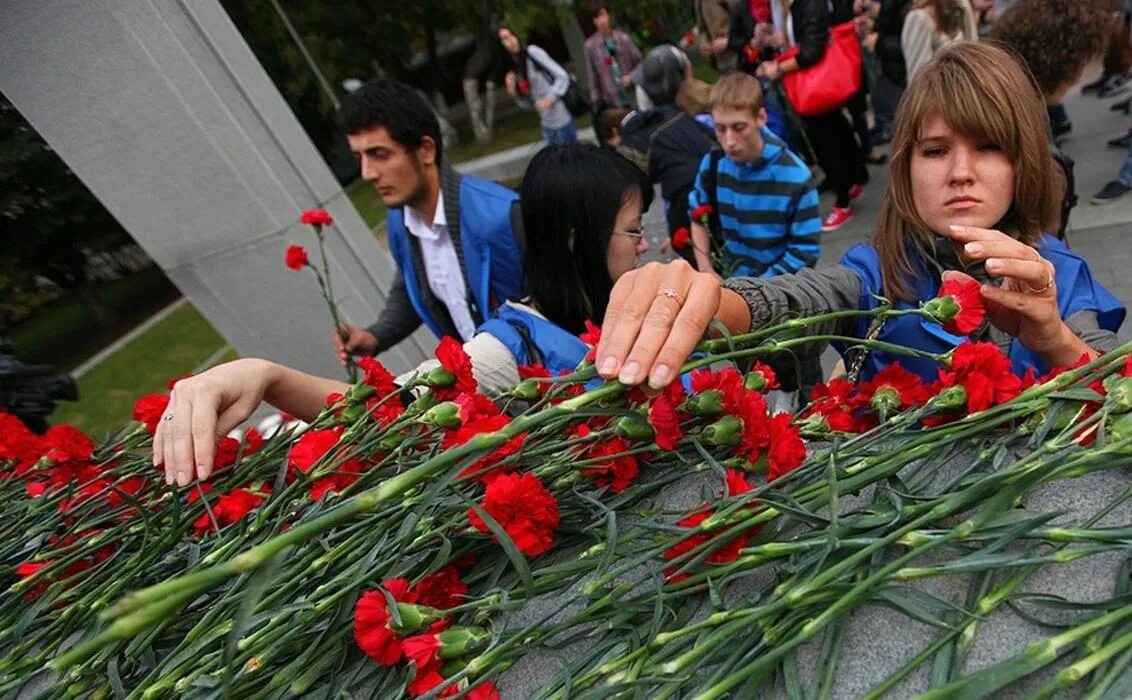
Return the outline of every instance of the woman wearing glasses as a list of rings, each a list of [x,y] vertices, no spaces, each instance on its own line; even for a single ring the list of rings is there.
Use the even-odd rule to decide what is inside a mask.
[[[585,331],[585,321],[598,322],[604,315],[615,280],[636,267],[639,256],[649,249],[640,218],[651,202],[652,189],[641,171],[618,155],[590,145],[550,146],[536,155],[527,169],[521,189],[521,210],[526,238],[524,265],[529,296],[501,304],[496,317],[484,324],[464,346],[481,389],[490,395],[510,388],[519,382],[518,366],[539,362],[554,374],[575,368],[589,349],[577,336]],[[196,478],[209,477],[217,436],[223,436],[245,420],[262,400],[301,419],[312,419],[324,405],[327,394],[347,391],[347,383],[311,375],[263,359],[245,358],[217,366],[201,374],[178,382],[171,393],[169,421],[161,423],[155,443],[155,463],[165,469],[167,482],[186,485]],[[425,371],[436,365],[431,360],[417,369]]]

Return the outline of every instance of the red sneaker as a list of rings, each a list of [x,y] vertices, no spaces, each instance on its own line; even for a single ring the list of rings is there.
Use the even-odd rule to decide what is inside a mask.
[[[858,199],[863,193],[863,186],[860,184],[856,184],[852,186],[849,192],[850,201],[854,201]]]
[[[822,223],[822,232],[828,232],[833,231],[839,228],[846,223],[853,219],[854,213],[852,207],[841,208],[834,205],[831,212]]]

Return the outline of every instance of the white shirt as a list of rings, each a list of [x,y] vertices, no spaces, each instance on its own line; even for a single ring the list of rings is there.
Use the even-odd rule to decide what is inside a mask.
[[[407,230],[419,240],[426,275],[430,290],[447,308],[461,339],[466,341],[474,337],[476,325],[472,318],[467,299],[467,289],[454,245],[449,234],[444,207],[443,192],[438,194],[434,217],[431,225],[427,224],[412,207],[404,207],[404,223]]]

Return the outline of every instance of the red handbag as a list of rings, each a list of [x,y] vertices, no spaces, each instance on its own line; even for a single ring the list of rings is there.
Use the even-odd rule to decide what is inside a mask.
[[[843,105],[859,90],[861,83],[862,57],[856,24],[850,21],[831,27],[829,43],[824,54],[819,62],[807,68],[783,74],[782,81],[788,99],[797,114],[804,117],[811,117],[826,113]],[[794,46],[776,58],[779,63],[798,54],[798,47]]]

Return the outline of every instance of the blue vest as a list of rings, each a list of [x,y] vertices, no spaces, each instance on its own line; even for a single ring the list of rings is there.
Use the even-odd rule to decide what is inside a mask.
[[[507,347],[520,365],[540,363],[555,376],[563,372],[572,372],[589,351],[589,347],[576,336],[546,319],[509,304],[503,304],[499,308],[495,317],[481,325],[476,331],[491,334]]]
[[[1094,280],[1087,262],[1054,237],[1045,234],[1039,242],[1038,249],[1042,256],[1054,265],[1058,305],[1063,320],[1080,311],[1095,310],[1100,328],[1116,332],[1123,322],[1126,311],[1120,301]],[[946,352],[967,340],[967,336],[958,336],[947,332],[939,325],[919,316],[910,315],[887,320],[878,336],[878,340],[934,353]],[[840,263],[858,273],[861,280],[859,309],[873,309],[880,303],[876,297],[884,294],[879,256],[875,248],[866,244],[855,244],[847,252]],[[897,355],[871,350],[861,368],[860,381],[867,381],[886,365],[897,362],[926,381],[933,381],[938,377],[939,364],[929,359]],[[1021,376],[1031,367],[1040,375],[1050,370],[1037,355],[1013,339],[1008,353],[1015,373]],[[910,281],[916,300],[929,300],[937,295],[941,283],[931,275],[921,275]],[[867,335],[872,318],[858,319],[854,334],[862,339]],[[901,301],[894,306],[898,309],[916,308],[919,304]],[[844,343],[834,343],[835,348],[849,361]]]
[[[511,206],[518,196],[515,192],[489,181],[465,175],[460,180],[458,209],[459,243],[466,274],[465,282],[474,302],[473,320],[481,323],[487,321],[496,307],[508,298],[520,298],[525,291],[521,253],[511,226]],[[402,275],[411,304],[425,325],[439,338],[444,333],[423,302],[421,289],[426,282],[418,279],[402,208],[389,210],[387,217],[388,240],[390,252]]]

